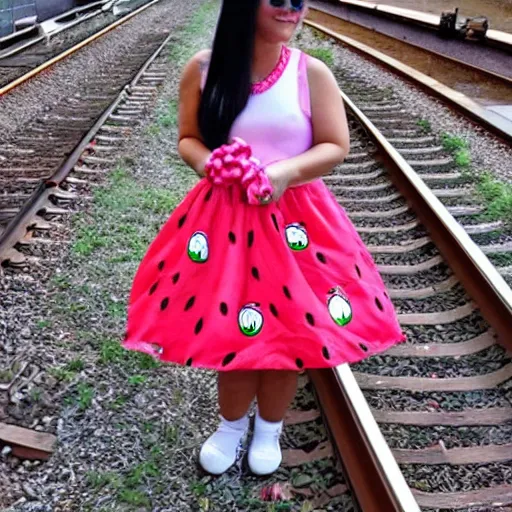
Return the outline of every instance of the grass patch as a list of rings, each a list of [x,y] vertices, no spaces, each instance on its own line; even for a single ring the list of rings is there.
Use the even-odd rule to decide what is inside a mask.
[[[84,410],[88,408],[92,405],[92,401],[95,393],[93,387],[88,385],[84,383],[79,384],[77,389],[78,391],[78,403],[79,409]]]
[[[102,341],[99,350],[99,362],[102,364],[119,364],[134,369],[148,370],[159,367],[160,363],[149,355],[137,352],[129,351],[125,349],[120,345],[119,340],[109,339]]]
[[[116,496],[118,502],[139,507],[150,507],[151,500],[146,488],[154,488],[155,480],[161,476],[161,470],[160,465],[163,460],[159,450],[151,450],[146,460],[133,466],[126,474],[122,475],[111,472],[105,472],[91,471],[87,473],[86,478],[88,486],[97,489],[107,487],[112,490],[112,494]]]
[[[466,140],[461,137],[452,135],[448,133],[442,133],[441,137],[443,148],[447,151],[452,153],[459,150],[464,149],[469,149],[469,145]]]
[[[331,49],[321,48],[307,48],[303,51],[311,56],[320,60],[326,64],[331,69],[334,65],[334,55]]]
[[[210,0],[200,6],[188,24],[178,31],[177,37],[179,43],[174,44],[169,55],[169,60],[178,65],[182,66],[198,51],[195,45],[195,39],[203,33],[208,23],[211,23],[211,19],[218,10],[218,2]]]
[[[83,360],[78,358],[71,361],[62,367],[54,367],[49,369],[49,373],[55,378],[60,381],[71,382],[77,373],[85,369],[85,364]]]
[[[429,121],[425,119],[418,119],[416,123],[424,132],[428,133],[432,130],[430,121]]]
[[[94,222],[85,220],[80,216],[77,222],[79,226],[77,238],[73,246],[73,253],[83,257],[89,257],[101,248],[121,248],[119,252],[109,261],[113,263],[128,262],[138,262],[143,256],[154,235],[151,231],[144,227],[144,221],[150,214],[169,215],[179,202],[180,198],[170,190],[147,186],[142,186],[133,179],[123,168],[118,168],[111,175],[111,181],[109,185],[95,192]],[[111,313],[116,316],[121,314],[119,305],[111,305]]]
[[[442,144],[444,149],[452,154],[456,165],[461,168],[468,168],[471,164],[471,156],[469,150],[469,144],[464,138],[447,133],[443,133],[441,136]]]
[[[492,220],[504,220],[507,224],[512,225],[512,184],[502,182],[498,180],[490,173],[485,173],[481,176],[477,187],[477,191],[487,204],[486,216]]]
[[[130,376],[128,379],[129,384],[133,386],[138,386],[143,384],[147,381],[147,377],[146,377],[142,375],[132,375],[134,376]]]

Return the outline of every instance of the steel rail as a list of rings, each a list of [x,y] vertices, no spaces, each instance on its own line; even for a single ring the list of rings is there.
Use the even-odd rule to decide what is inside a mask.
[[[349,366],[345,364],[330,370],[315,370],[309,372],[334,443],[344,466],[345,472],[356,499],[364,512],[416,512],[420,509],[380,431],[378,426]],[[394,183],[406,198],[427,229],[439,250],[481,310],[483,315],[498,334],[500,342],[510,349],[512,345],[510,334],[512,327],[512,291],[488,259],[413,169],[347,95],[339,91],[347,107],[352,112],[378,147]]]
[[[509,144],[512,144],[512,122],[492,111],[484,108],[463,94],[458,92],[417,70],[365,44],[338,33],[316,22],[305,19],[305,24],[335,39],[357,53],[389,69],[422,88],[430,94],[439,98],[460,113],[464,115],[472,121],[485,128]]]
[[[20,85],[26,82],[46,69],[63,60],[107,33],[128,21],[153,5],[161,1],[162,0],[152,0],[152,1],[127,15],[75,45],[23,75],[3,87],[0,88],[0,98]]]
[[[7,259],[10,252],[18,241],[25,235],[27,229],[34,224],[33,218],[43,206],[52,193],[67,177],[80,158],[84,150],[125,97],[132,87],[136,85],[149,67],[173,37],[170,33],[157,49],[145,62],[136,75],[123,89],[109,106],[103,112],[95,123],[53,175],[40,183],[38,187],[0,235],[0,261]]]

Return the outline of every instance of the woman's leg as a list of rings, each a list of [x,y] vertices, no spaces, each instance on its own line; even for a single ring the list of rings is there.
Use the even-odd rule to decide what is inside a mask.
[[[218,388],[220,412],[223,418],[229,421],[234,421],[240,419],[247,413],[252,401],[256,396],[260,379],[260,372],[254,371],[234,371],[232,372],[220,372],[218,376]]]
[[[266,475],[275,472],[281,463],[282,458],[279,440],[282,428],[284,416],[289,405],[295,395],[297,386],[297,372],[285,371],[264,371],[260,377],[260,381],[257,393],[258,406],[253,437],[249,451],[248,460],[252,472],[259,475]]]
[[[282,420],[288,408],[296,393],[297,387],[298,372],[290,371],[279,371],[265,371],[261,373],[257,394],[258,408],[260,416],[265,420],[269,422],[278,422]]]
[[[219,402],[221,417],[220,425],[216,431],[204,444],[200,453],[200,465],[208,472],[212,474],[220,474],[224,472],[236,462],[238,452],[238,448],[243,437],[248,428],[249,422],[247,412],[253,399],[255,398],[259,380],[259,372],[253,371],[245,372],[225,372],[219,373],[218,380]]]

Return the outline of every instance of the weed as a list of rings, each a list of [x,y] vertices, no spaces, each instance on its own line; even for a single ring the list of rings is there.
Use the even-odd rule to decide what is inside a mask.
[[[88,408],[92,405],[94,394],[94,388],[84,383],[79,383],[77,389],[78,393],[78,397],[77,402],[80,410],[84,410]]]
[[[204,496],[206,492],[207,487],[205,483],[203,482],[192,482],[190,485],[190,489],[192,493],[193,493],[198,497]]]
[[[425,119],[419,119],[416,124],[425,132],[431,132],[431,130],[432,130],[430,121],[429,121]]]
[[[467,168],[470,166],[471,162],[471,156],[468,150],[466,149],[461,149],[454,152],[454,159],[457,166],[463,168]]]
[[[151,369],[159,367],[160,363],[149,355],[135,352],[129,352],[122,347],[118,340],[107,339],[102,342],[99,349],[100,353],[99,358],[100,363],[105,364],[124,364],[131,368],[137,368],[145,370]]]
[[[502,182],[496,179],[492,174],[487,172],[480,177],[480,181],[477,186],[477,191],[487,204],[487,209],[486,216],[492,220],[503,220],[508,224],[512,224],[512,184]]]
[[[469,151],[469,144],[464,138],[447,133],[443,133],[441,136],[442,144],[444,149],[452,154],[454,158],[455,164],[459,167],[463,169],[468,169],[471,163],[471,155]]]
[[[71,361],[66,365],[66,369],[71,372],[79,372],[85,369],[85,364],[83,360],[79,358],[78,358]]]
[[[128,504],[140,507],[150,507],[150,501],[148,495],[143,491],[126,488],[124,488],[119,491],[118,497],[120,501]]]
[[[321,48],[308,48],[304,51],[311,56],[320,60],[325,63],[328,67],[332,68],[334,65],[334,57],[333,53],[331,49]]]
[[[36,387],[31,389],[30,394],[31,400],[34,402],[39,402],[42,396],[42,390],[39,388]]]
[[[147,381],[147,377],[140,375],[133,375],[128,378],[128,381],[130,385],[137,386],[143,384]]]
[[[39,320],[36,325],[37,325],[38,328],[43,329],[49,327],[51,324],[50,320]]]
[[[120,478],[117,474],[109,472],[105,472],[89,471],[86,475],[88,485],[92,487],[97,489],[110,485],[114,487],[118,487],[120,483]]]
[[[85,368],[85,363],[80,359],[76,359],[71,361],[64,366],[59,368],[58,367],[50,368],[49,373],[55,378],[60,381],[72,381],[76,374],[81,371]]]
[[[461,137],[452,135],[446,132],[441,135],[442,144],[445,150],[452,153],[464,149],[468,149],[469,145],[467,141]]]
[[[177,427],[175,426],[170,425],[166,425],[164,429],[164,433],[163,434],[164,440],[168,445],[172,446],[176,444],[178,440],[178,435],[179,431]]]

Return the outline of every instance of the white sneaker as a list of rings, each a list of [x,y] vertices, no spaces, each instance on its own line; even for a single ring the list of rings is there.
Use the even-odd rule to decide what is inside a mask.
[[[236,462],[242,440],[248,429],[249,420],[247,415],[236,421],[228,421],[221,417],[221,422],[216,432],[208,438],[201,448],[199,459],[200,464],[205,471],[214,475],[219,475],[225,472]]]
[[[255,418],[254,432],[248,454],[248,462],[250,470],[257,475],[268,475],[276,471],[279,467],[282,461],[282,457],[279,439],[282,431],[283,423],[282,421],[274,423],[266,421],[260,417],[258,412]]]

